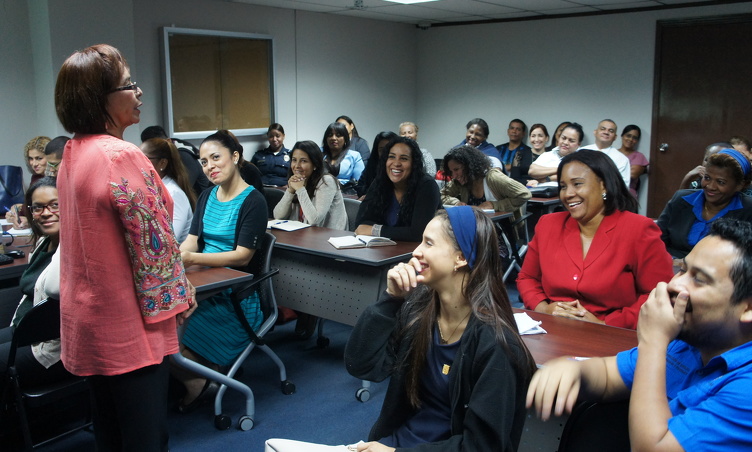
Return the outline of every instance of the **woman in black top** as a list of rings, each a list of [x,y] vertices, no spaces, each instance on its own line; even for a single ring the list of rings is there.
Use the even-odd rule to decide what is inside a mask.
[[[439,189],[434,180],[425,173],[422,155],[417,143],[411,139],[403,137],[394,137],[387,145],[381,156],[377,176],[361,205],[356,218],[356,234],[381,236],[404,241],[420,241],[422,232],[437,210],[441,205]]]
[[[396,133],[389,131],[383,131],[376,135],[371,152],[374,157],[369,159],[359,181],[355,188],[360,200],[363,200],[368,189],[376,178],[380,160],[380,155],[390,140],[398,135]]]
[[[266,134],[268,140],[269,146],[262,150],[256,152],[253,156],[251,162],[261,171],[263,185],[268,186],[283,186],[287,184],[288,172],[290,165],[290,150],[284,147],[285,134],[284,129],[279,123],[274,123],[270,125]]]

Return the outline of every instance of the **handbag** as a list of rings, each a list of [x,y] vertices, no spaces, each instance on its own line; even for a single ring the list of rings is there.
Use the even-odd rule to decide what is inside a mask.
[[[0,209],[5,209],[17,204],[23,204],[24,200],[23,175],[21,167],[8,165],[0,165]]]

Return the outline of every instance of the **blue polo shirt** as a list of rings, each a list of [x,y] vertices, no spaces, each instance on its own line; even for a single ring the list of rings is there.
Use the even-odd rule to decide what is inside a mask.
[[[668,424],[669,429],[686,451],[731,451],[752,450],[752,341],[744,344],[711,359],[707,365],[703,366],[699,350],[682,341],[676,340],[670,343],[667,350],[666,384],[669,406],[673,415]],[[617,365],[623,381],[631,390],[638,353],[635,348],[617,354]]]

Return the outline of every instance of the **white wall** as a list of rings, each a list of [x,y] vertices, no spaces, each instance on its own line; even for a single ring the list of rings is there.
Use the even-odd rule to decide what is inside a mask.
[[[4,64],[0,71],[0,96],[3,100],[0,134],[0,162],[22,165],[22,146],[33,136],[41,134],[54,136],[65,133],[54,114],[53,94],[55,78],[63,61],[74,51],[96,43],[109,43],[120,49],[128,60],[133,78],[144,90],[140,124],[127,128],[124,139],[138,144],[141,129],[153,124],[163,124],[160,27],[169,26],[265,34],[273,36],[277,119],[286,129],[286,144],[291,147],[297,139],[311,139],[320,143],[326,126],[342,113],[352,117],[363,137],[370,142],[378,131],[393,128],[401,121],[415,117],[416,68],[413,59],[416,43],[414,26],[211,0],[74,0],[37,0],[28,3],[15,0],[1,0],[2,61],[13,61],[14,65]],[[241,137],[248,159],[265,141],[265,137]],[[382,61],[394,65],[387,69],[377,68]],[[38,23],[31,27],[28,17],[34,17]]]
[[[563,120],[580,122],[586,133],[585,145],[593,142],[592,132],[602,118],[612,118],[621,129],[632,122],[643,128],[640,151],[649,158],[651,137],[656,20],[752,12],[752,3],[711,6],[624,14],[437,28],[418,32],[418,89],[417,106],[421,145],[429,149],[438,158],[463,139],[467,120],[480,116],[490,124],[489,141],[497,145],[508,141],[506,130],[510,120],[519,117],[529,125],[538,122],[545,124],[550,132]],[[643,185],[640,204],[644,207],[647,187]],[[620,138],[614,144],[620,147]]]
[[[637,13],[438,28],[418,30],[409,25],[211,0],[35,0],[31,2],[0,0],[0,56],[4,64],[0,70],[0,144],[0,164],[23,165],[21,150],[27,140],[38,134],[56,135],[64,133],[52,110],[54,79],[62,62],[74,50],[103,41],[117,46],[128,58],[134,78],[144,89],[141,123],[128,129],[124,138],[137,143],[141,128],[163,121],[159,27],[172,26],[270,34],[274,38],[277,119],[286,127],[288,146],[301,139],[321,140],[325,126],[342,113],[351,116],[368,143],[381,130],[395,129],[401,121],[412,120],[420,124],[420,143],[438,157],[464,137],[464,124],[473,117],[482,116],[491,126],[490,142],[505,143],[508,120],[518,116],[530,124],[540,121],[552,128],[563,120],[577,120],[589,134],[600,118],[611,117],[620,127],[633,122],[643,127],[642,152],[649,156],[655,33],[656,20],[752,12],[752,2]],[[243,138],[248,158],[264,140]]]

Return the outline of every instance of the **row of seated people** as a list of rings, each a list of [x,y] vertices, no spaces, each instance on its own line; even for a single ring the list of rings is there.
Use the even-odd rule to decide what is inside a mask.
[[[623,246],[615,251],[623,255],[620,261],[613,257],[606,259],[607,264],[617,261],[617,267],[643,267],[645,279],[652,274],[654,286],[661,280],[665,281],[671,278],[671,262],[664,250],[661,254],[660,241],[656,244],[657,234],[651,234],[652,238],[644,236],[645,231],[650,231],[652,225],[648,220],[628,212],[636,208],[634,198],[629,195],[614,166],[606,156],[600,153],[583,150],[562,159],[557,177],[561,185],[561,197],[569,211],[544,217],[531,247],[531,252],[540,261],[536,239],[541,238],[539,246],[541,250],[547,246],[545,240],[554,240],[558,242],[562,234],[567,235],[569,228],[580,234],[580,242],[564,239],[565,246],[576,243],[573,250],[561,250],[573,261],[580,259],[583,263],[580,278],[587,280],[586,274],[591,243],[602,225],[604,235],[608,236],[611,230],[623,225],[623,230],[615,230],[612,237],[624,238]],[[262,196],[251,187],[245,183],[240,175],[242,148],[234,137],[226,131],[220,131],[204,140],[201,147],[201,162],[208,177],[217,186],[202,195],[197,212],[202,212],[192,224],[188,240],[181,245],[183,260],[186,265],[197,263],[204,265],[242,265],[246,256],[231,256],[230,253],[247,254],[242,243],[247,243],[251,248],[254,238],[263,233],[265,216],[256,214],[267,210]],[[215,307],[223,304],[218,300],[213,300],[209,308],[197,310],[184,339],[183,352],[191,358],[216,367],[225,364],[242,349],[246,335],[242,328],[233,333],[230,319],[234,319],[234,312],[226,312]],[[420,169],[421,154],[414,141],[402,138],[396,138],[387,144],[383,158],[383,179],[388,186],[387,197],[397,201],[400,189],[408,186],[407,181],[413,173],[425,176]],[[307,178],[305,157],[296,151],[309,148],[307,155],[315,155],[320,159],[320,151],[314,142],[296,144],[294,151],[293,171],[288,184],[288,193],[302,196]],[[184,401],[184,411],[191,409],[208,394],[212,394],[213,383],[202,380],[190,375],[181,375],[189,389]],[[463,180],[463,168],[456,165],[461,161],[467,163],[467,168],[472,166],[472,156],[481,154],[469,145],[451,150],[445,164],[460,184]],[[37,221],[44,225],[56,223],[49,220],[58,215],[57,199],[33,200],[33,193],[30,189],[30,211],[40,217]],[[414,441],[412,429],[421,427],[419,418],[397,425],[399,431],[385,427],[390,440],[375,433],[375,438],[398,445],[403,441]],[[570,303],[554,302],[554,314],[594,321],[600,321],[580,302],[576,300]],[[627,326],[633,309],[617,309],[603,317],[611,320],[614,325]],[[431,288],[425,279],[431,275],[424,270],[436,268],[438,264],[431,265],[430,259],[420,262],[420,246],[416,253],[419,264],[413,271],[421,275],[421,281]],[[620,286],[630,286],[628,279],[624,282],[623,273],[615,272],[618,290],[612,292],[630,292]],[[525,264],[520,277],[521,286],[529,269],[541,264],[530,258]],[[546,261],[560,264],[566,258],[551,258],[555,254],[541,253],[546,255]],[[642,281],[631,281],[632,286],[649,287],[651,283],[646,279]],[[601,261],[598,273],[602,280],[603,273],[612,273]],[[560,268],[555,265],[551,271],[540,271],[541,275],[562,273]],[[217,329],[220,325],[224,329],[219,342],[216,334],[205,333]],[[254,316],[254,300],[248,300],[248,316]],[[594,248],[592,252],[596,260],[602,257],[603,250]],[[239,193],[226,199],[221,199],[222,192]],[[647,238],[646,247],[637,247],[633,245]],[[437,191],[437,187],[430,179],[426,185]],[[461,336],[462,332],[455,328],[451,335]],[[330,177],[329,183],[338,189],[338,184]],[[637,231],[633,237],[625,237],[629,231]],[[597,300],[599,290],[595,289],[591,292]],[[610,207],[608,201],[612,192],[614,201]],[[211,221],[205,221],[202,217],[215,216]],[[572,280],[579,280],[576,268]],[[386,411],[383,415],[389,420],[393,417]],[[718,153],[719,158],[734,152]],[[451,323],[447,323],[444,328],[451,331]],[[391,209],[399,209],[399,200]],[[630,254],[626,252],[627,248],[637,250]],[[362,375],[361,371],[353,370],[353,374]],[[515,441],[515,435],[504,441]],[[737,158],[731,160],[741,167]],[[608,283],[609,288],[613,287],[613,280]],[[214,239],[226,243],[213,243]],[[612,242],[605,242],[606,249]],[[190,400],[191,391],[196,395]],[[360,349],[355,355],[362,356]],[[426,177],[417,177],[418,182]],[[461,324],[468,319],[459,319]],[[624,266],[625,254],[628,262]],[[437,325],[441,333],[441,322]],[[374,374],[368,377],[378,379]],[[453,151],[457,157],[451,158]],[[236,262],[230,257],[238,257]],[[565,272],[565,280],[570,274]],[[462,157],[463,152],[470,156]],[[219,228],[220,219],[224,220]],[[647,292],[641,295],[647,298]],[[518,387],[515,393],[521,393]],[[233,343],[233,335],[237,342]]]
[[[578,400],[612,401],[629,399],[629,439],[632,450],[745,450],[751,446],[752,404],[746,392],[752,378],[749,350],[752,345],[752,289],[747,282],[752,276],[752,224],[724,218],[694,247],[670,282],[657,283],[639,313],[638,346],[613,356],[583,360],[565,356],[548,362],[536,371],[534,361],[517,331],[506,291],[498,276],[502,264],[496,251],[498,243],[492,222],[478,208],[459,206],[440,210],[424,230],[422,240],[408,263],[398,264],[387,272],[385,293],[359,317],[345,348],[345,364],[349,373],[358,378],[389,382],[381,412],[367,437],[368,442],[324,448],[317,444],[275,438],[267,440],[267,449],[276,451],[353,450],[364,452],[494,450],[518,450],[529,407],[543,420],[571,412]],[[585,175],[585,185],[598,189],[595,179]],[[611,445],[622,451],[624,444]]]

